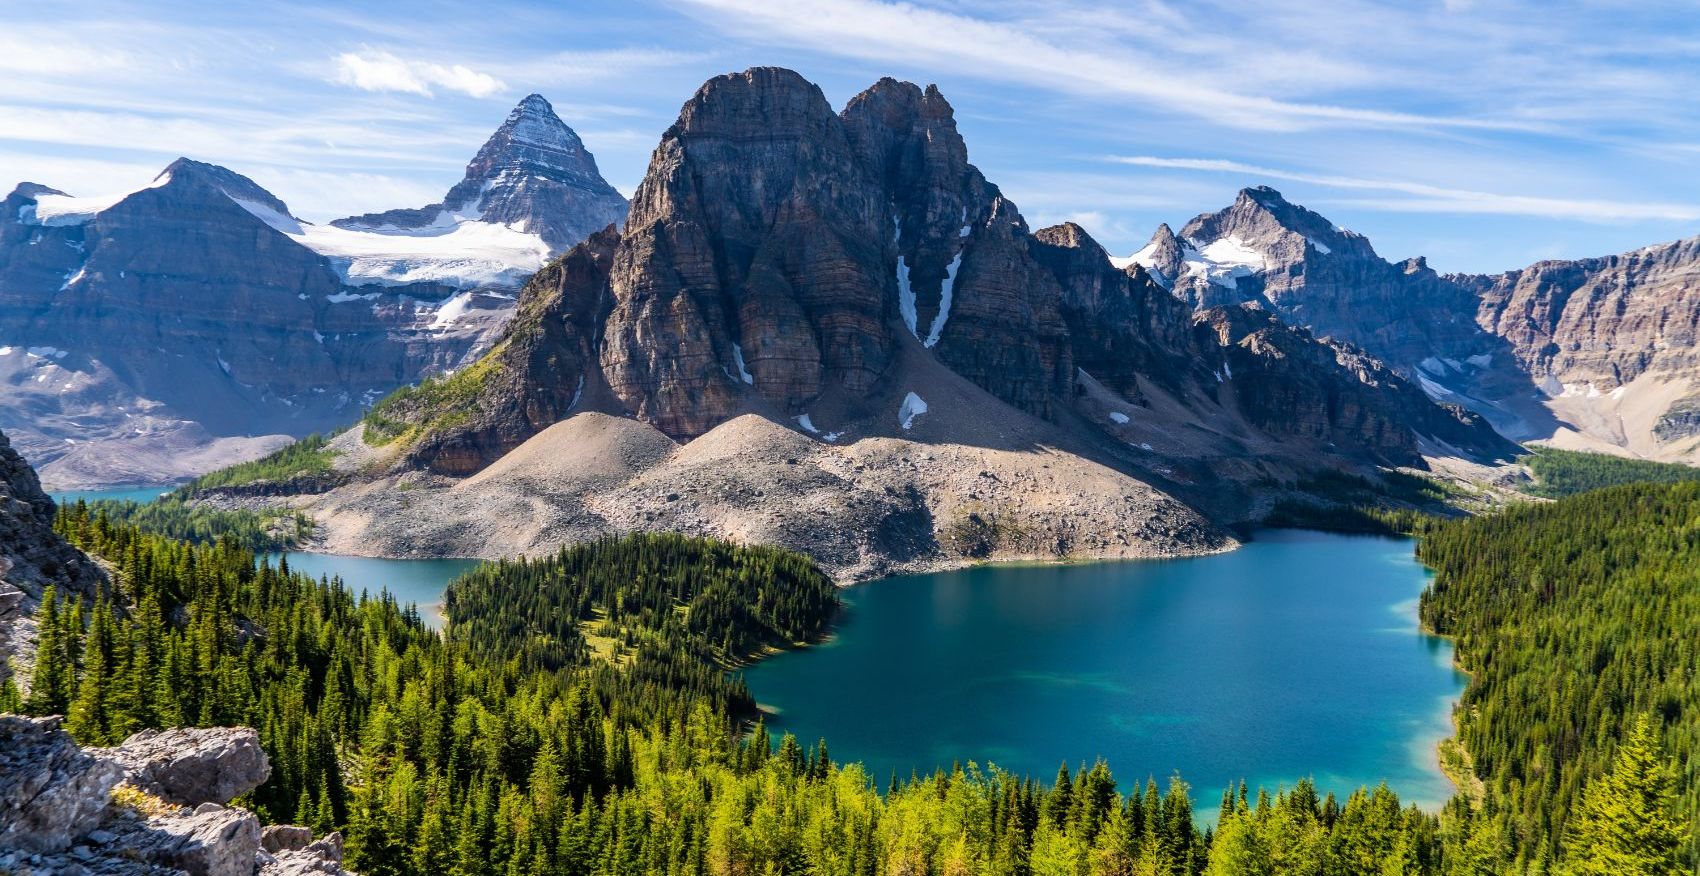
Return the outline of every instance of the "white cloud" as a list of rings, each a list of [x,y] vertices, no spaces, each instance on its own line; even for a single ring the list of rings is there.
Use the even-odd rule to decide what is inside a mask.
[[[387,51],[364,49],[358,52],[346,52],[335,57],[336,71],[333,82],[367,91],[411,93],[431,97],[433,86],[478,98],[487,97],[505,92],[507,85],[495,77],[458,64],[447,66],[428,62],[407,60]]]
[[[1598,222],[1638,220],[1692,221],[1700,218],[1700,206],[1686,204],[1561,198],[1504,194],[1443,187],[1419,182],[1319,174],[1270,168],[1230,160],[1141,156],[1113,156],[1108,160],[1133,166],[1221,173],[1285,180],[1338,189],[1390,192],[1413,197],[1398,199],[1356,199],[1340,203],[1363,208],[1400,212],[1492,214],[1571,219]]]

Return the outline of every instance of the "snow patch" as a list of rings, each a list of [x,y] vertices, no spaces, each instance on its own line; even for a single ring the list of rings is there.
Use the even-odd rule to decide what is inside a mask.
[[[569,403],[567,410],[571,411],[575,409],[582,395],[585,380],[584,373],[580,372],[573,396]]]
[[[962,261],[962,253],[958,252],[947,267],[947,277],[942,281],[939,308],[923,346],[930,348],[937,344],[951,309],[953,292],[953,285]]]
[[[733,348],[735,363],[737,368],[738,376],[744,383],[753,385],[754,381],[753,376],[746,368],[745,360],[742,353],[741,345],[737,344],[733,344]]]
[[[68,275],[60,288],[60,291],[67,290],[73,285],[81,281],[86,276],[86,266],[85,266]]]
[[[914,392],[909,392],[904,399],[898,412],[898,417],[902,428],[906,430],[910,429],[915,419],[928,412],[928,404]]]
[[[1331,248],[1314,238],[1306,237],[1307,241],[1319,254],[1331,254]]]
[[[172,179],[168,173],[162,173],[148,185],[143,188],[108,196],[78,197],[63,195],[44,194],[35,196],[34,205],[26,204],[19,212],[19,219],[23,224],[45,226],[72,226],[85,224],[101,213],[139,192],[166,185]]]
[[[1443,361],[1435,357],[1431,356],[1423,359],[1419,364],[1419,368],[1437,377],[1444,377],[1447,373],[1447,366]]]
[[[51,346],[33,346],[27,348],[25,352],[28,356],[36,358],[44,358],[63,359],[68,355],[67,351]],[[12,348],[8,347],[4,349],[9,352]]]
[[[1616,401],[1620,400],[1626,395],[1628,387],[1627,385],[1620,385],[1613,389],[1609,394],[1612,400]]]
[[[1479,368],[1485,368],[1490,366],[1492,359],[1491,354],[1476,354],[1466,358],[1466,362]]]
[[[918,338],[917,323],[916,297],[910,282],[910,272],[903,256],[899,255],[897,260],[896,275],[899,288],[899,304],[902,317],[909,331]]]
[[[405,285],[423,282],[438,283],[462,290],[484,286],[518,286],[546,262],[552,253],[541,237],[504,224],[482,221],[480,211],[441,211],[431,224],[417,228],[349,229],[306,223],[258,203],[234,198],[234,202],[272,228],[328,259],[343,281],[353,285]]]
[[[473,292],[460,292],[450,298],[437,309],[429,328],[436,330],[448,329],[468,311],[473,296]]]
[[[372,300],[378,298],[381,293],[369,293],[359,294],[344,291],[327,295],[326,300],[332,303],[344,303],[362,300]]]
[[[1420,386],[1431,399],[1439,401],[1455,396],[1452,391],[1431,379],[1425,374],[1420,371],[1415,374]]]
[[[806,431],[813,434],[819,434],[819,430],[814,425],[808,413],[805,413],[794,418],[800,427]]]
[[[1108,414],[1110,419],[1118,424],[1126,424],[1130,422],[1130,418],[1127,414],[1117,411],[1113,411]]]
[[[1229,236],[1200,247],[1189,244],[1183,258],[1187,275],[1199,277],[1217,285],[1230,289],[1235,289],[1239,278],[1250,276],[1268,268],[1265,254],[1247,247],[1238,236]]]

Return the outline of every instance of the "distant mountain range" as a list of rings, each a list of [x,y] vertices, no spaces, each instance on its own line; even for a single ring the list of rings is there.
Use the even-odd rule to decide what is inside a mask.
[[[0,413],[0,425],[56,486],[154,482],[184,477],[255,455],[305,433],[351,422],[369,405],[397,387],[476,358],[511,315],[516,291],[536,269],[592,232],[624,221],[627,201],[598,175],[594,158],[542,97],[533,94],[517,105],[440,204],[314,225],[294,218],[285,203],[237,172],[187,159],[176,160],[145,189],[111,197],[75,197],[40,184],[23,183],[0,203]]]
[[[1440,401],[1462,404],[1484,415],[1503,434],[1517,440],[1549,440],[1560,446],[1692,462],[1700,458],[1700,237],[1603,258],[1547,262],[1498,275],[1439,275],[1421,257],[1394,264],[1379,258],[1368,240],[1284,199],[1271,188],[1246,189],[1230,208],[1194,218],[1177,233],[1162,225],[1145,247],[1117,264],[1140,266],[1177,295],[1199,306],[1255,301],[1290,323],[1359,346]]]

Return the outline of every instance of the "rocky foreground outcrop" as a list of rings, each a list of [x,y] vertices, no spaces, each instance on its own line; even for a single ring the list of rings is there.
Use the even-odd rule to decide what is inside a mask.
[[[0,681],[15,669],[24,669],[33,663],[34,618],[31,613],[48,585],[58,587],[61,593],[92,596],[105,574],[94,562],[68,544],[52,528],[56,505],[41,487],[34,469],[13,449],[6,435],[0,432]]]
[[[226,804],[262,784],[271,770],[252,728],[212,728],[143,732],[112,749],[81,749],[59,726],[59,719],[0,715],[0,873],[28,876],[113,874],[117,876],[304,876],[308,874],[341,874],[342,840],[337,833],[314,841],[307,828],[292,826],[261,827],[253,813]]]

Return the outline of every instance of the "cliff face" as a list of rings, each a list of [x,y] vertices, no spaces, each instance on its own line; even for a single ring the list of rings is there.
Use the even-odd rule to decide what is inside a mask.
[[[1532,375],[1553,377],[1562,384],[1590,384],[1606,392],[1648,373],[1692,373],[1700,364],[1700,241],[1699,237],[1602,258],[1541,262],[1521,270],[1493,276],[1461,275],[1449,278],[1480,296],[1478,321],[1482,328],[1508,341],[1514,355]]]

